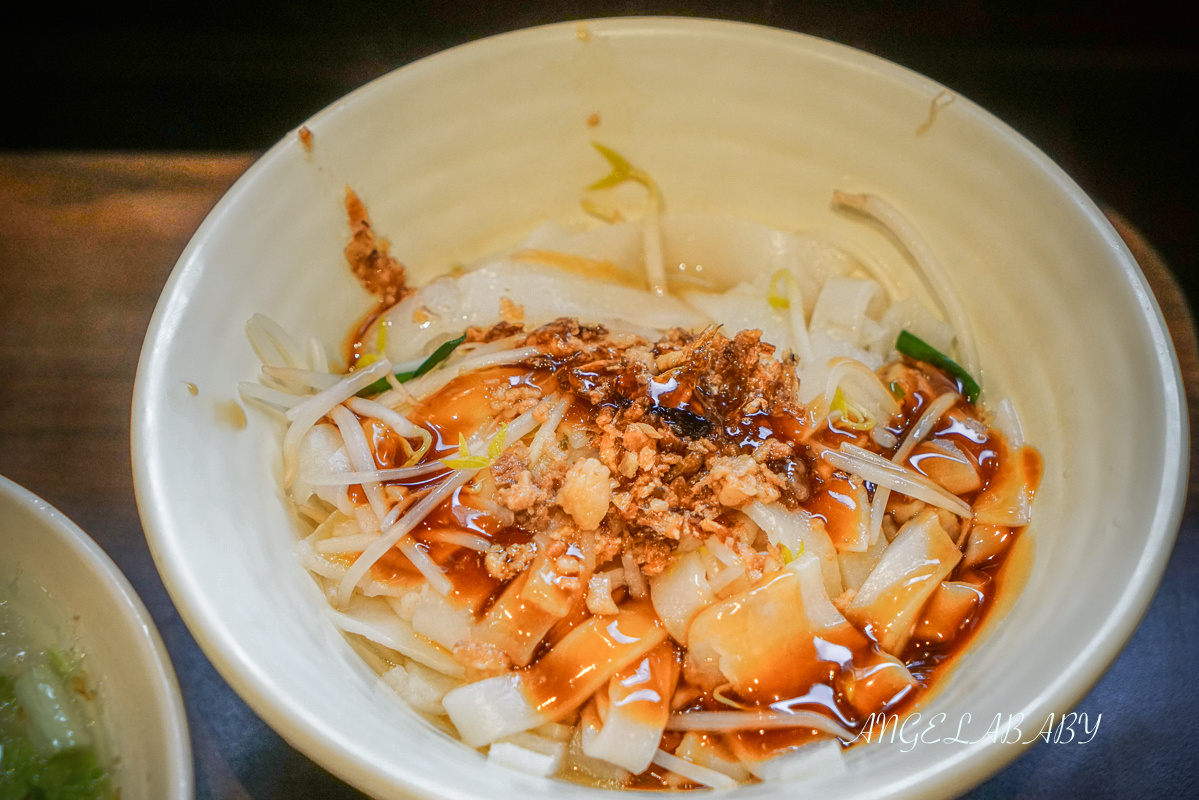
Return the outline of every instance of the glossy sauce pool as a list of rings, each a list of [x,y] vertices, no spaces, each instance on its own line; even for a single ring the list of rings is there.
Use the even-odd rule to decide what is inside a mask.
[[[946,580],[969,585],[977,595],[972,603],[927,604],[901,657],[917,684],[885,707],[887,714],[909,712],[944,676],[955,659],[966,648],[993,607],[1007,578],[1004,568],[1012,543],[1019,540],[1020,529],[999,531],[993,556],[979,564],[959,564]],[[842,664],[815,656],[803,669],[793,669],[787,659],[780,659],[770,681],[777,689],[766,699],[702,690],[679,677],[673,710],[723,710],[757,701],[777,710],[817,711],[855,732],[866,722],[845,699],[841,675],[852,665],[860,668],[877,660],[879,649],[867,636],[852,628],[853,634],[831,643],[850,657]],[[822,519],[833,542],[850,539],[860,505],[873,494],[874,486],[837,472],[817,457],[820,451],[849,441],[889,457],[893,454],[869,442],[867,434],[833,424],[812,433],[805,420],[759,414],[724,432],[746,454],[771,436],[795,443],[810,465],[811,494],[802,507]],[[449,576],[456,600],[483,616],[508,585],[487,573],[482,552],[440,540],[438,531],[466,533],[503,545],[532,541],[533,534],[515,525],[506,525],[471,502],[468,490],[460,490],[415,529],[413,539]],[[413,422],[432,431],[435,441],[425,460],[454,456],[460,439],[486,427],[496,412],[492,404],[500,392],[522,385],[555,390],[552,372],[518,367],[486,369],[454,380],[408,414]],[[562,642],[577,630],[580,645],[566,652],[543,645],[526,670],[535,702],[553,708],[559,697],[575,692],[592,664],[607,657],[611,642],[598,633],[588,646],[581,630],[592,619],[583,607],[554,626],[546,642]],[[1039,457],[1029,448],[1011,454],[996,432],[977,424],[971,407],[962,399],[939,420],[926,442],[947,444],[960,462],[963,457],[980,478],[979,490],[961,495],[968,503],[993,480],[1003,458],[1020,458],[1034,488],[1041,471]],[[823,735],[808,728],[709,734],[731,753],[760,759]],[[910,370],[899,383],[901,411],[888,428],[900,440],[935,396],[953,388],[943,376]],[[362,422],[382,468],[402,465],[407,452],[395,436],[377,424]],[[407,558],[394,549],[371,569],[374,579],[409,584],[422,580]],[[656,401],[698,415],[686,386],[657,385]],[[657,767],[630,779],[629,788],[679,788]],[[921,445],[908,463],[919,471],[944,455]],[[401,484],[411,491],[436,483],[439,473]],[[667,731],[662,744],[670,750],[682,737]],[[576,401],[570,415],[578,422],[587,415]],[[366,502],[358,486],[350,494],[358,502]],[[889,511],[904,501],[893,493]]]

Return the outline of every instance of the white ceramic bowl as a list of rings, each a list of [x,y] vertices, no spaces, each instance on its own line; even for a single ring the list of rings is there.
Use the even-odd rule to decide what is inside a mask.
[[[109,749],[120,759],[116,772],[123,800],[190,800],[193,796],[192,760],[186,716],[174,670],[149,613],[120,570],[91,538],[55,508],[10,480],[0,477],[0,579],[16,590],[11,599],[14,605],[75,645],[84,656],[84,668],[96,688],[101,726]]]
[[[474,43],[416,62],[349,95],[306,123],[314,138],[311,153],[290,133],[241,178],[205,221],[176,266],[154,316],[140,361],[134,406],[133,446],[138,505],[165,584],[199,643],[234,689],[282,736],[341,778],[381,798],[581,798],[597,791],[500,770],[377,691],[375,677],[320,613],[325,601],[291,554],[297,531],[280,492],[279,428],[256,411],[243,431],[217,412],[259,368],[242,328],[255,311],[336,346],[369,303],[343,263],[348,234],[341,200],[348,184],[366,201],[376,226],[419,279],[519,239],[541,220],[577,221],[581,188],[603,172],[589,141],[599,138],[653,173],[673,211],[720,211],[788,229],[819,227],[870,248],[892,246],[876,228],[829,208],[832,189],[870,190],[889,198],[917,224],[949,270],[976,327],[987,391],[1013,397],[1047,466],[1030,532],[1036,555],[1023,592],[1005,615],[996,615],[942,690],[920,710],[948,721],[913,746],[898,743],[851,750],[848,776],[810,781],[822,797],[940,797],[963,791],[1014,758],[1021,748],[982,736],[995,715],[1023,715],[1023,739],[1031,739],[1049,714],[1066,712],[1091,687],[1131,633],[1154,592],[1177,530],[1184,490],[1187,434],[1180,375],[1162,318],[1135,262],[1097,208],[1063,172],[1021,137],[963,97],[941,107],[931,127],[919,133],[942,86],[877,58],[814,38],[754,26],[694,20],[622,19],[530,29]],[[967,713],[972,716],[959,738],[982,739],[974,744],[928,744]],[[760,785],[740,790],[748,797],[795,797],[794,786]]]

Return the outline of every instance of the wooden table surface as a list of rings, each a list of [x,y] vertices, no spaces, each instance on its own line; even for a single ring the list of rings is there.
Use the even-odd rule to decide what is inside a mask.
[[[130,466],[129,419],[136,362],[153,307],[175,261],[208,210],[254,159],[254,154],[0,154],[0,472],[55,505],[88,532],[122,568],[157,622],[178,675],[189,716],[198,798],[348,798],[361,796],[294,750],[262,723],[219,677],[181,622],[155,571],[136,512]],[[1103,714],[1100,734],[1085,746],[1036,743],[1007,768],[966,796],[974,798],[1193,796],[1198,772],[1192,747],[1199,730],[1199,702],[1191,684],[1199,649],[1194,622],[1199,616],[1199,476],[1193,451],[1187,511],[1171,562],[1154,603],[1125,651],[1078,709]],[[1169,270],[1129,224],[1112,215],[1154,288],[1174,338],[1187,387],[1193,431],[1196,425],[1199,354],[1188,306]]]

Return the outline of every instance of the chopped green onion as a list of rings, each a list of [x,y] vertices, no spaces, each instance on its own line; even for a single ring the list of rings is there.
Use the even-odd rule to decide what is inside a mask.
[[[903,388],[900,384],[898,380],[892,380],[888,386],[889,389],[893,397],[897,400],[903,399],[906,395],[906,394]]]
[[[423,362],[415,370],[395,373],[395,377],[401,383],[423,376],[449,357],[456,348],[465,342],[466,337],[465,334],[442,344]],[[370,396],[386,391],[389,385],[384,377],[359,392],[359,396]]]
[[[958,382],[963,393],[970,403],[977,403],[981,390],[979,384],[958,364],[946,355],[906,330],[902,330],[898,337],[896,348],[900,353],[916,360],[925,362],[946,372]]]

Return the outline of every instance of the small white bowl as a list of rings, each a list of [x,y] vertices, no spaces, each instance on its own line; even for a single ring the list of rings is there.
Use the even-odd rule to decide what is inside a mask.
[[[253,409],[243,430],[226,414],[238,381],[254,379],[259,366],[243,335],[244,322],[258,311],[335,348],[370,303],[344,264],[344,190],[349,185],[363,198],[379,231],[418,281],[518,240],[541,221],[578,222],[581,189],[605,171],[589,142],[598,138],[653,174],[671,211],[717,211],[785,229],[820,228],[869,250],[895,247],[880,230],[829,207],[832,190],[875,191],[905,211],[949,270],[976,330],[987,392],[1013,398],[1047,466],[1027,540],[1036,545],[1031,570],[1005,614],[994,614],[944,686],[920,708],[925,720],[946,715],[921,741],[853,748],[845,776],[814,778],[800,786],[758,785],[739,790],[748,797],[941,797],[959,793],[1000,768],[1022,750],[984,735],[994,718],[1022,720],[1022,742],[1082,698],[1122,647],[1154,593],[1177,531],[1185,489],[1187,434],[1182,383],[1170,339],[1147,284],[1123,243],[1090,199],[1046,156],[984,110],[914,73],[855,50],[794,33],[734,23],[674,19],[623,19],[554,25],[475,42],[411,64],[349,95],[307,122],[312,150],[293,131],[245,174],[210,214],[180,259],[156,308],[139,365],[134,404],[133,453],[139,510],[165,584],[199,644],[236,691],[282,736],[342,779],[381,798],[591,798],[598,791],[501,770],[432,727],[378,688],[376,677],[322,615],[325,601],[292,556],[297,530],[280,490],[280,428]],[[969,713],[960,744],[940,743]]]
[[[192,758],[186,716],[174,670],[155,625],[139,597],[116,565],[88,535],[52,506],[10,480],[0,477],[0,578],[17,590],[10,600],[19,611],[33,616],[82,652],[88,679],[95,687],[106,749],[118,759],[115,773],[123,800],[190,800],[193,796]]]

